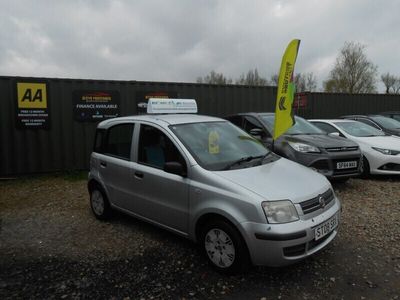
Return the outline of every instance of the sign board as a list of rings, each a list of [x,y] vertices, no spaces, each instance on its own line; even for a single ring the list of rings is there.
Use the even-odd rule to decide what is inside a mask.
[[[163,114],[170,113],[174,114],[181,113],[197,113],[197,102],[193,99],[168,99],[154,98],[150,98],[147,105],[147,113],[152,114]]]
[[[73,92],[73,110],[74,120],[82,122],[99,121],[105,119],[117,117],[120,115],[120,97],[118,91],[98,91],[78,90]]]
[[[306,108],[307,106],[307,93],[296,93],[294,97],[294,101],[293,106],[295,108]]]
[[[47,88],[47,84],[43,82],[17,82],[16,84],[17,94],[16,92],[17,98],[16,127],[19,129],[50,129],[49,110],[49,102]]]

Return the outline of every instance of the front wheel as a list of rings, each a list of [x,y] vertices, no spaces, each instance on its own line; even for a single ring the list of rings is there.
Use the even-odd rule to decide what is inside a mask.
[[[364,178],[368,178],[368,177],[370,174],[370,168],[369,163],[366,157],[364,155],[362,159],[361,172],[361,176],[359,177]]]
[[[203,231],[201,240],[203,244],[202,246],[211,265],[219,272],[227,274],[232,274],[246,271],[250,265],[250,261],[248,251],[245,242],[237,229],[227,222],[220,220],[216,220],[208,223],[205,227]]]

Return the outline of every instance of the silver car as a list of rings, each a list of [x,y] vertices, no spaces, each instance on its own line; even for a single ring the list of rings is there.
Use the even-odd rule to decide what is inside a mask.
[[[293,263],[313,254],[328,245],[336,236],[340,219],[341,204],[325,177],[303,166],[273,154],[255,139],[226,120],[213,117],[189,114],[153,114],[109,119],[98,124],[93,152],[91,156],[88,187],[92,211],[98,219],[106,219],[114,209],[149,222],[198,242],[212,265],[221,272],[230,273],[240,272],[252,264],[257,265],[280,266]]]

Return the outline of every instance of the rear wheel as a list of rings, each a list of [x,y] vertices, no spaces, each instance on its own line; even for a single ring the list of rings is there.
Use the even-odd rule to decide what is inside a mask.
[[[90,203],[92,211],[96,218],[101,220],[105,220],[109,218],[111,214],[111,208],[108,200],[105,194],[101,188],[96,184],[96,185],[91,188],[90,193]]]
[[[219,272],[227,274],[232,274],[246,271],[250,265],[250,260],[246,244],[238,230],[229,223],[222,220],[214,220],[208,223],[207,223],[203,230],[201,235],[202,247],[211,265]]]

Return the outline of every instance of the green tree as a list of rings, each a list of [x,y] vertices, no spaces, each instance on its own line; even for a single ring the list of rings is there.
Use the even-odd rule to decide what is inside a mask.
[[[357,93],[369,93],[376,92],[377,72],[377,67],[369,60],[364,52],[365,46],[359,43],[351,42],[346,42],[336,59],[335,67],[330,72],[328,79],[324,83],[324,87],[325,91],[330,92]]]

